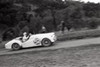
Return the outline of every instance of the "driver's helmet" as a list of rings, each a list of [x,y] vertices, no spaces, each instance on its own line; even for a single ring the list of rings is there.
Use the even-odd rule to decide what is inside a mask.
[[[46,30],[47,29],[43,26],[42,25],[42,30]]]
[[[28,34],[25,32],[22,34],[25,36]]]
[[[64,23],[64,21],[61,21],[61,23]]]

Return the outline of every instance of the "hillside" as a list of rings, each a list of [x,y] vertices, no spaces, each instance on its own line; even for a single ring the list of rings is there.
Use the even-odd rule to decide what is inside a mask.
[[[60,30],[60,28],[59,26],[61,21],[63,20],[65,22],[66,26],[65,26],[69,31],[73,28],[77,30],[78,28],[78,30],[82,28],[95,29],[100,25],[100,4],[98,3],[89,3],[91,2],[85,3],[77,1],[68,1],[64,2],[61,0],[9,0],[5,1],[1,0],[0,3],[1,3],[0,6],[1,6],[0,13],[0,23],[4,25],[5,26],[7,27],[4,27],[8,29],[4,30],[6,34],[9,30],[10,33],[14,33],[11,36],[13,35],[15,37],[20,35],[25,31],[33,33],[40,33],[38,32],[42,29],[41,28],[43,24],[46,28],[48,32]],[[9,34],[6,35],[9,36]],[[15,33],[18,32],[17,34]],[[2,29],[2,26],[1,27]]]

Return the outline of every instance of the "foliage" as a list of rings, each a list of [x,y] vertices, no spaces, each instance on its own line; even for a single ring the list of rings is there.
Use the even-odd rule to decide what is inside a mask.
[[[7,2],[1,3],[0,1],[0,23],[4,24],[8,27],[10,28],[11,26],[11,29],[8,31],[11,31],[12,31],[13,28],[13,37],[14,35],[15,37],[20,35],[21,34],[17,34],[20,33],[24,33],[20,31],[23,29],[25,28],[23,27],[27,27],[29,28],[29,32],[34,33],[39,33],[40,29],[41,31],[41,26],[44,25],[47,29],[48,32],[57,30],[57,28],[63,19],[65,23],[68,30],[70,31],[71,28],[78,29],[84,28],[86,27],[92,29],[97,28],[100,23],[99,21],[100,17],[100,4],[98,3],[89,3],[91,2],[86,3],[75,1],[67,1],[63,2],[62,0],[23,0],[23,3],[22,1],[16,2],[18,4],[23,6],[17,6],[13,5],[16,3],[11,2]],[[28,14],[29,11],[29,13],[34,12],[34,14]],[[34,9],[33,8],[35,7],[38,7]],[[9,30],[4,31],[7,32],[9,32],[7,31]],[[31,7],[32,9],[30,9]],[[18,31],[18,33],[16,32]],[[32,6],[29,6],[30,5]]]
[[[0,22],[3,24],[5,24],[9,26],[13,26],[16,25],[17,21],[17,19],[15,17],[17,13],[17,10],[14,9],[12,3],[0,3],[0,6],[2,6],[0,10]],[[5,19],[6,19],[6,20],[5,21]]]
[[[92,29],[96,29],[99,25],[100,23],[100,19],[99,21],[100,18],[96,18],[92,17],[94,18],[90,18],[88,22],[88,28]]]
[[[85,15],[88,17],[95,17],[93,16],[97,17],[100,17],[100,15],[98,15],[100,10],[100,4],[98,2],[97,4],[93,3],[87,3],[83,5],[83,10],[85,11]]]

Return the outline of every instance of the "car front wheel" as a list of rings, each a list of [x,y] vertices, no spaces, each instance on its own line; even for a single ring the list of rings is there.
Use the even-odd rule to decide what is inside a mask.
[[[13,43],[12,46],[12,50],[18,50],[22,47],[17,43]]]
[[[49,40],[51,39],[45,38],[41,41],[43,47],[44,45],[45,47],[53,45],[51,44],[53,43]]]

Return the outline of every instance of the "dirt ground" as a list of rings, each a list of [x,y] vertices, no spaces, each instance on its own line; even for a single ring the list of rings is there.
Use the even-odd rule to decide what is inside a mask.
[[[58,49],[54,50],[40,51],[33,51],[26,53],[16,54],[12,55],[8,55],[0,56],[0,67],[100,67],[100,44],[96,45],[92,45],[84,46],[69,48],[65,49],[67,48]]]

